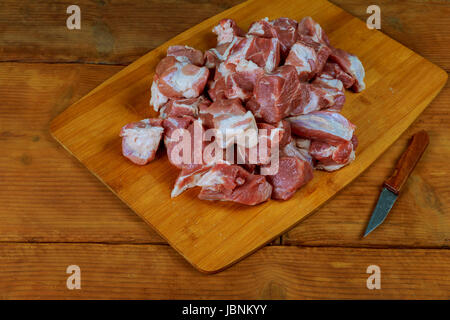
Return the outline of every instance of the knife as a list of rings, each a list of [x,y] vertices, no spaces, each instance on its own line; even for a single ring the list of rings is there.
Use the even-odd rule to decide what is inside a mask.
[[[425,130],[422,130],[413,135],[413,136],[408,147],[401,156],[397,163],[394,171],[391,177],[386,180],[383,185],[383,189],[380,195],[376,206],[364,234],[365,237],[380,225],[381,225],[387,216],[394,204],[403,186],[417,164],[429,143],[429,136]]]

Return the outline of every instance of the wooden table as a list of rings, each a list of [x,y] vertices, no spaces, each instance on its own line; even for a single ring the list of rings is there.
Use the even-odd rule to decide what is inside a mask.
[[[48,130],[50,120],[103,81],[146,52],[193,25],[240,2],[236,0],[189,1],[185,0],[136,2],[128,0],[108,1],[77,0],[82,15],[81,30],[68,30],[65,24],[67,6],[73,3],[3,0],[0,8],[0,299],[77,298],[218,299],[413,298],[450,298],[450,166],[447,161],[450,157],[450,89],[448,84],[410,129],[360,177],[316,213],[276,241],[224,272],[214,275],[204,275],[195,270],[53,139]],[[384,0],[377,2],[381,9],[383,31],[450,72],[448,45],[450,41],[450,3],[443,1],[403,1],[399,3]],[[416,168],[386,222],[366,239],[361,239],[383,181],[389,174],[411,135],[421,129],[427,129],[432,142]],[[367,7],[373,1],[333,0],[335,4],[365,20]],[[82,290],[68,290],[66,269],[70,264],[81,267]],[[378,265],[381,269],[381,290],[369,290],[366,286],[368,265]]]

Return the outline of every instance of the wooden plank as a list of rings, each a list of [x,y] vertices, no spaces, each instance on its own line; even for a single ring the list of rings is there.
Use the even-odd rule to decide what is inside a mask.
[[[446,1],[409,0],[403,1],[399,1],[383,0],[374,2],[370,0],[330,0],[335,4],[364,21],[370,16],[366,12],[367,6],[375,4],[381,8],[381,30],[386,34],[395,39],[414,51],[419,53],[429,60],[450,72],[450,56],[448,48],[448,44],[450,40],[450,34],[448,26],[450,25],[450,4]]]
[[[365,24],[325,1],[300,1],[252,1],[240,5],[202,23],[178,36],[140,59],[98,87],[86,97],[66,110],[52,122],[51,129],[55,138],[63,144],[114,192],[147,222],[151,225],[178,251],[196,267],[205,272],[219,271],[247,255],[284,232],[334,195],[367,168],[389,145],[393,143],[424,109],[444,85],[447,78],[446,72],[376,30],[368,30]],[[180,43],[203,49],[211,47],[215,40],[210,30],[222,17],[232,17],[245,28],[260,16],[290,16],[296,19],[308,14],[316,18],[329,33],[331,42],[358,55],[365,65],[367,90],[360,94],[347,93],[347,103],[343,113],[358,126],[357,134],[360,141],[357,160],[351,165],[331,174],[317,171],[314,180],[296,194],[293,200],[282,202],[273,201],[251,208],[228,203],[214,203],[196,200],[194,190],[174,200],[170,200],[169,191],[177,173],[167,162],[166,158],[161,158],[142,168],[133,165],[120,155],[120,141],[116,136],[123,124],[150,116],[148,105],[151,71],[164,54],[167,46]]]
[[[233,267],[217,275],[205,275],[196,271],[168,246],[142,245],[51,244],[3,244],[0,248],[0,299],[7,299],[450,299],[450,277],[448,273],[450,262],[450,250],[351,249],[329,248],[266,247]],[[78,265],[81,270],[81,290],[67,290],[66,285],[67,278],[66,269],[70,265]],[[378,265],[381,270],[381,290],[370,290],[365,286],[369,276],[366,272],[368,265]]]
[[[146,226],[138,217],[110,192],[77,161],[70,156],[49,134],[49,125],[50,119],[122,68],[112,66],[2,63],[0,70],[0,138],[2,149],[0,156],[0,235],[0,241],[59,242],[104,242],[159,243],[164,242],[154,231]]]
[[[37,61],[82,62],[112,64],[128,64],[176,35],[208,18],[221,12],[243,1],[241,0],[213,0],[205,1],[177,0],[163,1],[159,0],[143,1],[120,0],[114,1],[102,1],[78,0],[74,3],[69,2],[25,1],[3,0],[0,4],[0,59],[4,61]],[[66,12],[67,7],[72,4],[76,4],[81,8],[81,30],[68,30],[66,26],[66,20],[69,16]]]
[[[3,0],[0,4],[0,59],[4,61],[72,61],[98,63],[128,64],[181,32],[214,15],[243,1],[241,0],[210,0],[201,2],[185,0],[157,1],[132,1],[128,0],[110,1],[99,1],[79,0],[75,2],[80,6],[82,14],[82,29],[75,31],[68,31],[65,26],[67,3],[52,3],[45,1],[27,1]],[[384,0],[375,2],[381,7],[382,31],[450,72],[450,56],[448,50],[450,35],[447,28],[450,23],[450,7],[446,1],[422,1],[410,0],[398,2]],[[367,6],[374,4],[372,0],[331,0],[338,6],[365,21],[368,16],[366,11]]]
[[[315,214],[287,233],[283,238],[284,244],[291,245],[326,246],[330,245],[334,246],[401,247],[450,247],[450,217],[448,213],[450,206],[450,185],[447,180],[450,175],[450,168],[447,164],[450,154],[450,129],[448,125],[450,118],[448,107],[450,103],[450,87],[448,83],[440,94],[421,115],[415,123],[365,172],[348,187],[340,192],[333,200],[328,203]],[[414,171],[384,224],[367,237],[362,239],[363,234],[379,195],[383,181],[390,175],[397,160],[405,149],[408,141],[412,134],[422,129],[427,130],[430,136],[430,144],[421,160]]]

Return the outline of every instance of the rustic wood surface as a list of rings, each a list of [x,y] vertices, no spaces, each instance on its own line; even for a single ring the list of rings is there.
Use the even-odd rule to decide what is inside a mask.
[[[141,250],[143,244],[164,244],[163,240],[50,137],[48,126],[53,117],[122,68],[118,66],[104,66],[95,64],[126,64],[184,30],[241,1],[202,1],[201,7],[194,1],[148,1],[148,5],[103,1],[76,1],[82,9],[82,30],[76,35],[65,28],[65,4],[50,5],[46,2],[5,0],[0,3],[0,60],[5,62],[0,64],[0,186],[0,248],[9,252],[8,258],[0,254],[0,298],[37,298],[35,287],[44,296],[59,298],[85,294],[64,289],[65,273],[53,275],[37,265],[27,268],[24,252],[47,265],[58,262],[59,257],[50,255],[53,246],[60,246],[58,252],[70,258],[72,250],[57,244],[48,244],[49,250],[38,250],[37,245],[19,243],[71,242],[104,243],[107,250],[120,250],[119,246],[110,243],[130,244],[118,255]],[[428,272],[416,272],[419,276],[413,287],[405,288],[414,277],[402,272],[404,281],[389,282],[390,291],[372,292],[363,286],[357,290],[351,286],[355,272],[348,269],[345,278],[351,280],[340,284],[348,297],[403,298],[410,297],[449,298],[447,278],[447,291],[435,289],[448,273],[450,237],[450,190],[448,180],[450,169],[447,160],[450,156],[449,121],[450,89],[448,85],[409,129],[370,168],[319,211],[282,237],[281,243],[285,245],[327,247],[295,250],[321,250],[326,258],[333,259],[332,251],[347,254],[359,249],[358,255],[371,257],[370,263],[376,263],[380,254],[389,252],[393,259],[382,261],[390,271],[410,266],[396,257],[403,252],[419,253],[419,263],[431,263],[429,259],[420,257],[432,252],[436,265],[424,267]],[[330,287],[320,286],[320,275],[316,275],[316,284],[308,289],[299,285],[287,295],[273,278],[280,279],[287,285],[296,278],[296,283],[305,283],[304,272],[314,272],[316,256],[301,254],[297,258],[284,247],[273,246],[264,249],[221,274],[206,277],[208,284],[203,284],[204,295],[219,298],[239,298],[250,297],[275,298],[330,297]],[[450,72],[449,40],[450,6],[446,1],[385,1],[377,1],[382,11],[382,31]],[[425,128],[430,135],[430,145],[406,185],[387,221],[366,239],[360,239],[376,202],[381,184],[389,176],[412,133]],[[147,298],[156,296],[169,298],[188,297],[203,297],[195,289],[197,282],[180,277],[174,284],[167,275],[150,285],[144,269],[134,281],[141,284],[130,297]],[[145,245],[148,250],[162,250],[167,253],[166,263],[170,263],[173,273],[203,277],[167,246]],[[249,286],[250,282],[240,281],[230,285],[222,277],[231,273],[248,279],[253,271],[250,260],[267,279],[264,294]],[[128,291],[121,292],[120,276],[127,276],[118,270],[119,275],[109,283],[111,290],[101,290],[101,285],[91,280],[90,298],[107,297],[107,291],[113,290],[115,297],[126,298]],[[364,20],[367,16],[364,9],[373,1],[333,0],[335,4]],[[97,269],[97,250],[84,250],[84,266]],[[108,47],[104,35],[106,29],[114,43],[113,50],[98,50],[101,46]],[[109,28],[94,27],[96,21],[103,21]],[[291,260],[291,267],[281,264],[282,258]],[[157,260],[154,269],[165,269]],[[5,284],[5,279],[14,279],[16,283]],[[48,274],[41,279],[35,278],[39,273]],[[51,282],[52,277],[61,277],[59,282]],[[325,271],[321,276],[333,277]],[[427,250],[430,248],[447,248],[440,250]],[[14,270],[22,271],[13,276]],[[410,250],[392,248],[415,248]],[[184,15],[187,7],[190,14]]]
[[[445,267],[450,264],[450,256],[437,249],[387,249],[303,248],[281,246],[265,247],[233,267],[215,275],[204,275],[195,270],[178,254],[168,246],[144,245],[54,244],[5,244],[0,247],[1,274],[4,278],[0,283],[0,298],[7,299],[33,298],[38,299],[83,299],[100,297],[104,299],[263,299],[403,299],[436,299],[447,297],[450,291],[450,277]],[[67,278],[66,267],[74,263],[81,268],[81,290],[67,290],[65,286]],[[368,266],[375,262],[381,269],[381,290],[368,290],[366,286]]]
[[[203,272],[211,273],[223,270],[281,235],[312,213],[358,176],[380,156],[411,124],[438,93],[447,80],[447,73],[443,70],[380,32],[368,29],[365,23],[326,1],[290,0],[273,2],[269,0],[252,0],[232,8],[191,28],[147,54],[102,84],[84,98],[68,108],[52,121],[50,129],[53,137],[58,141],[167,241],[196,268]],[[150,98],[149,90],[156,65],[166,53],[168,46],[181,43],[204,50],[213,46],[217,40],[210,30],[222,19],[231,17],[246,31],[252,22],[267,15],[271,17],[289,16],[298,20],[305,16],[313,16],[328,33],[329,41],[357,55],[364,62],[366,90],[359,94],[346,92],[346,104],[341,113],[357,126],[358,146],[356,159],[352,164],[333,173],[315,172],[313,180],[296,193],[290,201],[270,201],[251,207],[237,204],[202,201],[197,198],[198,190],[191,190],[172,200],[169,192],[178,173],[163,155],[143,168],[135,165],[120,155],[120,140],[117,134],[123,124],[154,116],[148,105]]]

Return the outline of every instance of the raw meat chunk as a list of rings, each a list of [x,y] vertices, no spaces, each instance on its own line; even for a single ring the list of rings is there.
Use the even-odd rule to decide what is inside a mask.
[[[258,131],[258,144],[250,148],[243,146],[237,146],[237,164],[250,164],[257,165],[268,164],[272,160],[271,156],[277,156],[280,144],[285,142],[288,133],[286,128],[284,128],[281,120],[278,127],[265,123],[257,123]],[[276,155],[272,153],[276,151]],[[290,137],[290,130],[289,135]]]
[[[244,31],[240,28],[239,27],[233,19],[222,19],[217,26],[214,27],[212,31],[217,35],[217,44],[220,45],[222,44],[231,42],[235,36],[244,36]]]
[[[272,21],[272,25],[274,26],[277,36],[277,37],[280,42],[281,50],[283,57],[286,57],[289,51],[298,38],[297,29],[298,24],[295,20],[288,18],[282,17]]]
[[[253,38],[246,54],[246,59],[252,61],[262,68],[267,72],[272,72],[279,65],[280,61],[280,44],[279,40],[275,38],[269,39],[255,37]]]
[[[211,69],[216,68],[218,67],[220,63],[227,60],[231,50],[237,42],[241,40],[243,38],[235,36],[231,42],[224,43],[219,45],[215,48],[208,49],[205,53],[205,66]]]
[[[166,147],[168,159],[171,164],[180,169],[187,165],[201,165],[203,162],[203,150],[205,143],[203,140],[204,129],[200,121],[188,116],[181,117],[170,117],[163,120],[164,134],[164,143]],[[183,145],[188,148],[189,154],[184,154]]]
[[[296,41],[298,37],[297,28],[297,21],[287,18],[280,18],[270,21],[266,18],[255,22],[249,27],[248,35],[251,35],[266,38],[277,38],[280,42],[280,47],[281,55],[284,59],[289,52],[292,46]]]
[[[344,93],[344,86],[341,80],[334,78],[327,74],[322,73],[321,75],[315,78],[311,83],[320,87],[323,87],[336,90],[340,92]]]
[[[192,98],[197,97],[202,93],[207,81],[209,73],[208,68],[196,66],[187,62],[180,62],[175,57],[169,56],[161,60],[156,69],[158,83],[157,84],[159,91],[164,95],[171,98]]]
[[[169,117],[173,117],[190,116],[196,118],[198,117],[200,107],[203,106],[207,107],[212,103],[203,96],[195,98],[183,99],[170,100],[161,108],[160,113],[160,118],[164,119]]]
[[[293,140],[288,144],[283,147],[280,151],[281,156],[296,157],[311,164],[312,165],[313,164],[312,159],[312,157],[309,152],[309,146],[308,144],[308,148],[303,148],[298,146],[296,142],[297,138]]]
[[[202,106],[199,110],[199,116],[203,123],[207,128],[214,128],[214,124],[213,119],[216,117],[220,117],[228,115],[245,115],[246,111],[239,99],[223,99],[217,101],[213,103],[209,106]]]
[[[255,83],[258,78],[264,74],[264,70],[251,61],[242,59],[240,60],[234,60],[235,63],[227,62],[221,63],[216,71],[215,80],[210,86],[210,88],[208,92],[210,96],[214,101],[225,98],[230,99],[238,98],[243,101],[247,101],[252,96]]]
[[[212,200],[231,201],[248,205],[255,205],[266,201],[270,198],[272,191],[272,187],[266,180],[264,176],[256,175],[251,174],[241,167],[237,165],[217,164],[212,169],[202,176],[197,185],[203,187],[198,197],[203,200]]]
[[[292,139],[291,134],[291,127],[290,122],[286,120],[283,120],[279,122],[276,127],[277,128],[282,130],[281,135],[280,141],[279,144],[281,148],[289,143],[290,143],[291,139]]]
[[[244,109],[239,99],[234,99],[228,100],[224,99],[215,101],[209,108],[202,108],[200,111],[200,117],[205,124],[205,126],[216,129],[216,140],[222,148],[226,148],[231,144],[236,142],[239,144],[245,143],[238,138],[248,137],[247,147],[254,147],[257,143],[257,126],[254,117],[252,113]]]
[[[337,145],[338,146],[333,146],[327,143],[319,141],[312,141],[310,148],[310,153],[314,159],[318,161],[315,168],[329,171],[333,171],[337,170],[350,163],[355,159],[355,155],[354,148],[356,148],[352,141],[345,142]]]
[[[308,42],[308,41],[312,41],[325,44],[329,47],[330,43],[327,36],[319,24],[310,17],[305,17],[298,23],[298,27],[297,31],[299,35],[300,40]]]
[[[141,165],[145,165],[154,159],[163,134],[162,121],[161,119],[145,119],[140,121],[127,124],[121,130],[120,135],[122,138],[122,151],[123,155],[136,164]]]
[[[342,115],[336,112],[322,111],[317,111],[311,113],[294,117],[288,118],[291,123],[291,128],[293,133],[301,137],[326,142],[335,146],[341,143],[350,141],[356,127]]]
[[[324,79],[335,79],[341,81],[344,88],[350,88],[354,84],[355,80],[352,76],[342,70],[342,68],[336,63],[328,61],[325,65],[320,75],[319,74],[319,78]]]
[[[290,115],[294,116],[303,114],[307,114],[312,112],[333,107],[333,110],[339,111],[342,107],[345,101],[345,96],[343,92],[329,86],[320,86],[315,83],[300,83],[297,95],[295,100],[295,104],[291,110]]]
[[[365,88],[364,78],[365,76],[365,71],[363,66],[360,60],[356,56],[349,53],[341,49],[333,48],[332,52],[329,58],[340,66],[340,68],[348,74],[351,75],[354,80],[354,84],[351,87],[352,90],[356,92],[362,92]]]
[[[300,80],[306,81],[312,78],[316,73],[318,58],[316,52],[312,47],[300,42],[293,45],[286,59],[285,65],[291,65],[295,67],[299,76]]]
[[[204,56],[202,52],[201,51],[188,46],[176,45],[168,48],[167,52],[167,56],[174,56],[178,61],[183,62],[187,62],[189,63],[200,67],[204,65]]]
[[[184,167],[180,172],[178,176],[173,189],[171,193],[171,197],[173,198],[179,195],[186,190],[193,187],[197,186],[197,183],[201,178],[214,164],[213,163],[206,165],[188,165]]]
[[[272,22],[266,17],[266,18],[256,21],[251,24],[247,33],[248,35],[261,37],[268,38],[276,38],[277,34]]]
[[[254,93],[254,98],[250,99],[246,106],[246,107],[252,111],[256,118],[260,118],[269,123],[277,123],[285,117],[289,115],[298,91],[299,83],[297,73],[294,67],[285,65],[278,68],[272,73],[267,74],[259,78],[255,84]]]
[[[280,41],[276,38],[264,38],[250,36],[240,39],[234,44],[228,57],[228,61],[231,62],[244,59],[252,61],[267,72],[271,72],[280,64]]]
[[[314,73],[316,75],[321,73],[332,51],[328,46],[322,43],[315,42],[311,41],[309,42],[301,41],[298,43],[302,43],[307,45],[311,47],[315,50],[317,56],[317,60],[315,64],[315,68]]]
[[[159,111],[160,107],[164,105],[169,99],[168,97],[161,93],[158,87],[159,82],[156,75],[155,74],[154,80],[151,87],[151,95],[150,104],[154,109],[157,113]]]
[[[281,157],[279,161],[279,171],[274,175],[267,176],[267,179],[273,188],[272,195],[272,199],[287,200],[291,198],[297,190],[303,186],[313,178],[313,170],[310,164],[306,161],[304,161],[297,157]]]
[[[328,46],[315,42],[308,42],[299,41],[293,45],[286,60],[285,64],[295,66],[299,75],[301,81],[305,81],[309,80],[315,76],[321,73],[331,52]]]

